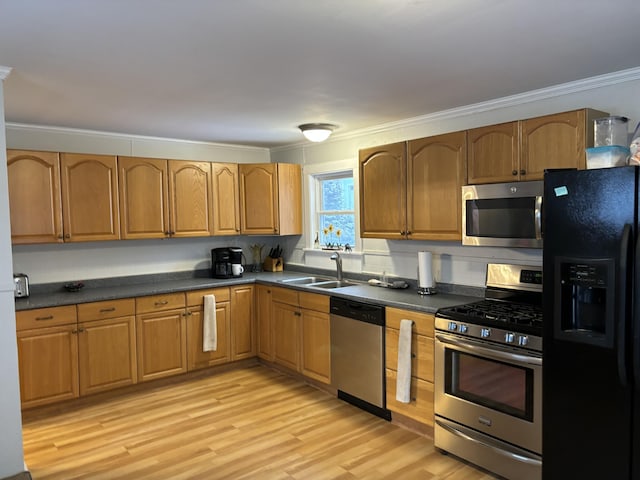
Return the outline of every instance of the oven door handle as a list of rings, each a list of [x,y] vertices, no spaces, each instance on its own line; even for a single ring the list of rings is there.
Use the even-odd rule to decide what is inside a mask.
[[[542,357],[537,357],[488,348],[483,345],[453,338],[439,334],[436,334],[436,339],[445,344],[457,347],[462,350],[483,355],[494,359],[511,362],[524,363],[540,366],[542,365]]]

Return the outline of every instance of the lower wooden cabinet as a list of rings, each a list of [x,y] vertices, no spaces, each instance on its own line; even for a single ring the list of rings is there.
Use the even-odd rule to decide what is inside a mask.
[[[304,293],[300,293],[300,300],[301,306],[306,305],[305,300],[312,295],[311,301],[317,304],[319,301],[321,310],[315,310],[308,308],[301,308],[301,326],[302,350],[301,361],[301,371],[306,376],[327,384],[331,381],[331,370],[329,300],[329,296]]]
[[[138,359],[138,381],[146,381],[182,373],[187,371],[186,324],[186,302],[184,293],[140,297],[136,299],[136,328]]]
[[[189,371],[226,363],[230,361],[231,355],[230,323],[231,319],[230,294],[228,287],[219,289],[192,291],[187,293],[187,352],[188,356],[187,367]],[[204,302],[204,295],[214,294],[216,302],[217,347],[215,351],[203,351],[203,342]]]
[[[434,412],[434,389],[433,385],[434,375],[434,316],[430,314],[387,307],[386,312],[385,346],[386,366],[386,392],[387,408],[392,411],[408,417],[429,426],[433,426]],[[413,320],[411,350],[412,354],[411,369],[410,403],[403,403],[396,400],[398,345],[400,324],[403,319]]]
[[[268,361],[274,361],[273,330],[272,311],[272,287],[264,285],[257,285],[255,290],[256,312],[256,319],[258,335],[257,336],[257,355],[261,358]]]
[[[272,319],[274,326],[274,362],[296,371],[300,371],[300,342],[299,337],[300,325],[299,318],[300,316],[299,307],[273,300],[272,309]]]
[[[231,361],[240,360],[256,356],[257,351],[256,344],[256,335],[254,305],[254,289],[253,285],[244,285],[240,286],[231,287],[231,333],[232,337],[231,346]]]

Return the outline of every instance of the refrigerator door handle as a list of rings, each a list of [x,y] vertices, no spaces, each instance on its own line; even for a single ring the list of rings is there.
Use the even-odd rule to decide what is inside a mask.
[[[627,360],[626,349],[626,322],[627,288],[627,278],[629,255],[629,249],[631,240],[632,226],[629,224],[625,224],[622,235],[620,250],[620,282],[616,301],[618,305],[618,317],[615,324],[617,328],[617,355],[618,373],[620,382],[623,387],[628,386]]]
[[[640,268],[634,265],[634,287],[632,319],[632,329],[633,347],[632,351],[633,361],[633,377],[635,390],[640,392]],[[636,262],[640,260],[640,236],[636,239],[635,252],[635,256]]]

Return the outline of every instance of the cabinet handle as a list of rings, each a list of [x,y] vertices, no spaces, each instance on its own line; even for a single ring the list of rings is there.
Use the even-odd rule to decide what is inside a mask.
[[[85,329],[84,328],[80,328],[76,331],[80,333],[86,332],[85,331]]]
[[[72,334],[76,334],[78,333],[78,329],[73,329],[71,332]]]
[[[301,316],[301,313],[299,312],[294,312],[294,315],[297,316]]]
[[[416,358],[416,354],[414,353],[412,353],[411,356],[411,358]]]
[[[70,239],[71,238],[70,233],[69,235],[68,233],[64,235],[65,240],[66,239]]]
[[[517,170],[512,170],[512,175],[515,176],[518,174]]]
[[[521,168],[520,173],[521,175],[525,175],[526,174],[526,170],[522,169]]]
[[[53,315],[49,315],[49,316],[40,317],[36,317],[35,321],[42,321],[51,320],[55,317]]]
[[[114,307],[110,307],[112,308],[108,308],[100,309],[99,312],[102,313],[106,313],[115,311],[117,309]]]
[[[56,238],[61,239],[63,239],[64,238],[62,234],[61,234]]]
[[[401,230],[403,231],[400,231],[400,235],[403,236],[405,235],[405,231]]]
[[[409,236],[413,233],[411,231],[406,231],[406,236]]]
[[[162,300],[164,301],[157,301],[153,304],[156,306],[163,306],[168,304],[169,302],[166,300]]]

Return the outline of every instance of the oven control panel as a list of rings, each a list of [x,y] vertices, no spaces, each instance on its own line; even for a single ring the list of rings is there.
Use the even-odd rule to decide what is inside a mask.
[[[542,338],[538,336],[525,334],[497,328],[482,326],[443,318],[435,317],[435,329],[448,332],[501,344],[508,345],[518,348],[524,348],[541,352],[542,350]]]

